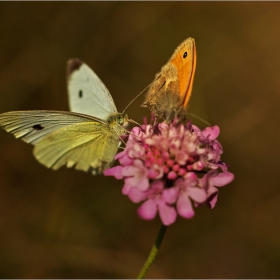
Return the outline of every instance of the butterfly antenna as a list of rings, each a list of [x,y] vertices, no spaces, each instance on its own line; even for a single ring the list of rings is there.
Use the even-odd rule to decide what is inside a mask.
[[[128,122],[133,123],[139,126],[142,126],[140,124],[135,121],[131,119],[129,119]]]
[[[133,98],[125,108],[123,111],[123,114],[129,106],[143,93],[146,89],[156,81],[159,77],[156,78],[156,79],[149,84],[147,84],[149,85],[145,87],[144,90],[143,90],[134,98]]]
[[[189,115],[199,120],[209,126],[210,126],[210,123],[208,122],[204,119],[199,117],[194,114],[190,113],[187,113],[187,115]]]

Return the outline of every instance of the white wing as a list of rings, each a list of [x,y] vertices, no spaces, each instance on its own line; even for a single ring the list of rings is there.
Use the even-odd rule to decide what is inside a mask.
[[[34,145],[46,136],[59,129],[63,127],[68,126],[79,123],[90,122],[97,121],[101,123],[107,124],[107,122],[98,119],[90,116],[68,112],[38,110],[33,111],[14,111],[0,114],[0,126],[4,128],[8,132],[14,134],[16,138],[21,138],[24,142],[30,143]]]
[[[107,88],[98,77],[85,63],[78,59],[70,59],[67,64],[68,82],[68,94],[70,109],[73,113],[74,112],[85,114],[97,117],[101,119],[106,120],[109,114],[117,112],[117,110],[113,100]]]

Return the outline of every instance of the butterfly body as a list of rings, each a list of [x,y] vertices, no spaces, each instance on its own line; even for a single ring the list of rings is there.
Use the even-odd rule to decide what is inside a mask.
[[[17,111],[0,114],[0,126],[22,140],[35,146],[33,151],[36,159],[41,163],[47,167],[56,170],[64,165],[71,167],[75,166],[77,170],[87,171],[91,170],[93,174],[98,174],[103,172],[106,168],[110,167],[116,154],[120,144],[120,136],[126,134],[126,128],[128,124],[128,116],[124,113],[118,113],[110,93],[94,72],[85,64],[81,61],[77,59],[73,59],[68,62],[68,90],[70,107],[72,112],[39,110],[35,111]]]
[[[194,39],[188,38],[178,46],[174,53],[168,62],[163,66],[161,70],[156,76],[154,81],[149,88],[144,102],[142,106],[147,107],[153,112],[155,116],[164,120],[169,123],[177,116],[180,120],[184,120],[186,115],[186,107],[190,98],[193,85],[194,75],[196,67],[196,51]]]

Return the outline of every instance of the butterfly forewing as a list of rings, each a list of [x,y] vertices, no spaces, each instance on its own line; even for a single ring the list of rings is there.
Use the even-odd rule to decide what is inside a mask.
[[[106,120],[109,114],[117,112],[117,110],[112,98],[108,90],[99,78],[85,63],[78,59],[72,59],[68,61],[67,69],[68,75],[68,93],[70,108],[71,111],[90,115],[97,117],[101,119]]]
[[[68,167],[75,165],[76,169],[87,171],[92,168],[98,173],[102,172],[106,168],[110,165],[117,151],[119,143],[118,136],[110,127],[107,122],[94,117],[70,112],[48,111],[17,111],[0,114],[0,125],[7,131],[15,135],[15,137],[20,138],[26,142],[35,145],[34,153],[36,158],[43,164],[54,169],[57,169],[66,163]]]
[[[39,141],[45,136],[65,126],[68,126],[77,123],[88,122],[98,119],[93,117],[69,112],[49,111],[41,111],[14,111],[0,114],[0,125],[8,132],[14,134],[16,138],[22,138],[22,140],[28,143],[36,144]],[[100,120],[98,121],[106,123],[105,121]]]

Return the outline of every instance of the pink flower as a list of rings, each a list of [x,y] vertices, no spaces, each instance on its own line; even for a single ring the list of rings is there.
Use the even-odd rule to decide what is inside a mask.
[[[177,210],[179,215],[183,217],[188,219],[193,217],[195,213],[192,206],[191,200],[196,201],[194,202],[202,203],[206,201],[207,195],[205,189],[199,187],[198,184],[198,180],[195,174],[193,173],[188,173],[191,175],[184,179],[180,178],[175,182],[174,187],[179,189],[179,194],[177,202]]]
[[[219,174],[217,170],[212,170],[207,173],[200,179],[200,183],[201,187],[205,189],[207,193],[207,200],[206,202],[208,207],[212,209],[215,207],[217,201],[218,195],[219,190],[215,187],[220,187],[228,184],[233,181],[234,177],[234,176],[231,172],[225,171]]]
[[[173,206],[170,205],[170,203],[174,203],[177,195],[173,195],[173,201],[172,199],[172,195],[164,195],[164,193],[168,189],[164,189],[164,185],[163,181],[159,180],[160,181],[155,181],[151,183],[150,189],[145,192],[141,192],[138,188],[133,188],[129,194],[129,198],[134,202],[139,202],[145,199],[145,201],[138,209],[138,215],[144,219],[149,220],[155,218],[158,210],[159,215],[164,225],[169,225],[175,222],[177,214]]]
[[[130,189],[136,186],[139,190],[144,191],[148,189],[149,188],[149,184],[148,171],[141,160],[137,159],[135,159],[131,165],[123,167],[122,170],[122,174],[125,178],[125,184],[122,191],[125,195],[129,194]]]
[[[122,191],[128,198],[135,203],[143,202],[138,209],[139,216],[147,220],[153,219],[158,212],[164,225],[169,225],[175,222],[178,215],[187,219],[192,218],[195,214],[194,207],[206,203],[210,208],[214,207],[217,200],[218,189],[216,187],[224,186],[232,181],[234,177],[233,174],[227,171],[227,166],[221,161],[222,147],[217,138],[220,132],[219,126],[208,127],[201,131],[198,127],[190,124],[184,125],[175,121],[169,125],[163,122],[153,126],[145,124],[140,127],[134,127],[129,135],[125,150],[116,155],[115,159],[119,161],[120,165],[111,168],[104,171],[104,175],[109,176],[113,176],[117,179],[124,179],[125,183]]]

